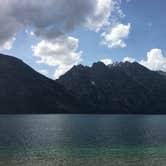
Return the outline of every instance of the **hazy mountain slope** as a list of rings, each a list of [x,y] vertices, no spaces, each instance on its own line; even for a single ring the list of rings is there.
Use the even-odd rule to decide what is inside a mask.
[[[4,55],[0,55],[0,104],[1,110],[0,108],[0,113],[45,113],[70,112],[76,109],[77,104],[74,98],[69,93],[65,91],[65,88],[52,80],[45,77],[35,71],[27,65],[20,60],[16,58],[10,56]]]

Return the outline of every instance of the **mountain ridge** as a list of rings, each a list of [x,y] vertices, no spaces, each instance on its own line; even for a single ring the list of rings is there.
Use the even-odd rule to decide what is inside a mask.
[[[112,113],[134,113],[138,114],[143,113],[143,114],[154,113],[161,113],[165,112],[166,108],[166,89],[165,87],[166,83],[166,79],[162,75],[157,72],[150,70],[136,62],[131,63],[129,62],[125,62],[115,63],[110,65],[106,65],[102,62],[97,62],[90,67],[82,66],[74,67],[64,75],[60,77],[57,81],[62,84],[78,98],[88,105],[88,109],[89,108],[95,112]]]
[[[39,114],[44,113],[44,114],[51,113],[60,113],[77,114],[82,113],[91,114],[95,113],[100,114],[166,114],[166,81],[165,72],[159,71],[152,71],[136,62],[132,63],[128,62],[122,63],[115,63],[111,65],[106,65],[102,62],[96,62],[91,67],[80,65],[75,66],[63,75],[58,80],[53,80],[46,77],[37,72],[21,60],[11,56],[0,54],[0,106],[1,104],[0,114],[16,114],[35,113]]]
[[[58,113],[65,112],[69,113],[77,108],[77,103],[75,98],[71,94],[67,92],[63,86],[48,78],[40,74],[34,70],[29,66],[19,59],[14,57],[1,54],[0,57],[0,102],[1,108],[0,113],[6,114],[11,113],[15,114],[16,113]]]

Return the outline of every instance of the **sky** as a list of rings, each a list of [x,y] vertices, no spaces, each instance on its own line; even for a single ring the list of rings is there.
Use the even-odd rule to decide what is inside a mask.
[[[51,78],[55,79],[69,70],[72,66],[77,64],[92,65],[92,63],[99,61],[109,64],[118,61],[127,61],[132,62],[136,61],[141,64],[152,70],[161,70],[166,71],[166,49],[165,45],[166,41],[166,23],[165,19],[166,13],[166,0],[161,0],[153,1],[149,0],[143,1],[145,0],[48,0],[44,2],[43,0],[8,0],[4,1],[0,0],[1,11],[0,12],[0,52],[4,54],[15,56],[21,59],[37,71]]]

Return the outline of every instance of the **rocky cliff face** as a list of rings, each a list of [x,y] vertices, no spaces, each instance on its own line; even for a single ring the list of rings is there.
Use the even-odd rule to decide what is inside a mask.
[[[132,63],[127,62],[123,63],[115,63],[111,65],[107,66],[101,62],[97,62],[99,63],[94,63],[92,67],[86,67],[81,65],[75,66],[68,72],[57,80],[57,82],[63,85],[73,94],[87,106],[86,112],[105,113],[166,113],[166,78],[162,75],[156,72],[151,71],[137,63],[136,62]]]

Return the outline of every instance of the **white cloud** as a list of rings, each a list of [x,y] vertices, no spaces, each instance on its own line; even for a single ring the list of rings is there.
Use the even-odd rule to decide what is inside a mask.
[[[151,70],[156,71],[160,70],[162,71],[166,71],[166,58],[163,54],[162,50],[157,48],[153,48],[155,49],[151,49],[148,53],[147,51],[147,58],[146,60],[142,60],[138,61],[135,59],[131,57],[127,57],[123,58],[123,62],[130,62],[132,63],[137,61],[137,62]]]
[[[42,40],[34,47],[34,55],[40,57],[40,62],[53,66],[57,66],[58,68],[55,73],[56,77],[63,73],[72,67],[72,65],[77,64],[80,60],[81,52],[77,52],[78,46],[78,40],[74,38],[69,37],[65,37],[68,33],[73,31],[78,27],[82,27],[93,31],[102,33],[103,32],[112,26],[111,17],[117,21],[115,18],[120,18],[125,16],[120,8],[121,0],[49,0],[45,1],[39,0],[7,0],[3,1],[1,0],[0,3],[1,8],[0,13],[0,49],[11,49],[14,39],[20,31],[24,31],[29,35],[36,37]],[[124,46],[125,44],[124,40],[128,35],[122,34],[119,32],[119,37],[114,37],[109,39],[109,33],[105,33],[105,37],[106,43],[110,45],[111,43],[115,46]],[[123,26],[125,34],[125,27],[130,29],[130,24],[126,25],[118,24]],[[116,31],[113,27],[112,31],[116,33]]]
[[[152,70],[156,70],[154,71],[159,70],[166,71],[166,57],[164,57],[164,56],[161,49],[156,48],[151,50],[147,53],[147,60],[141,60],[139,63],[148,68]]]
[[[0,11],[0,26],[1,24],[0,29],[0,50],[7,49],[7,50],[11,49],[13,42],[14,42],[16,33],[18,32],[21,27],[21,24],[20,23],[16,21],[16,19],[12,17],[10,11],[11,13],[11,9],[9,5],[9,0],[7,1],[0,1],[1,10]]]
[[[89,29],[93,30],[98,31],[104,26],[106,26],[110,24],[109,21],[109,19],[111,15],[111,13],[113,9],[113,1],[115,0],[96,0],[92,2],[96,3],[96,5],[94,7],[95,10],[94,11],[88,18],[87,16],[87,19],[85,23],[85,24]]]
[[[104,59],[100,61],[102,62],[106,65],[112,64],[113,63],[111,59]]]
[[[25,29],[25,31],[26,35],[31,36],[31,37],[35,35],[34,32],[27,29]]]
[[[63,74],[68,70],[74,65],[77,65],[81,60],[81,56],[82,52],[81,51],[77,51],[78,47],[78,39],[71,37],[58,37],[60,38],[56,38],[54,41],[50,41],[44,40],[39,43],[35,46],[33,47],[34,55],[39,58],[40,58],[40,62],[39,60],[38,63],[44,63],[51,66],[56,66],[57,68],[57,70],[55,72],[55,77],[57,78],[62,74]]]
[[[119,22],[119,18],[120,19],[125,17],[125,15],[122,10],[121,7],[121,0],[115,0],[111,3],[113,3],[112,12],[111,18],[111,22],[113,25],[118,23],[116,22]]]
[[[12,48],[13,44],[16,39],[15,37],[12,38],[7,40],[3,42],[0,46],[0,50],[10,50]]]
[[[0,13],[0,26],[1,24],[0,33],[0,45],[1,47],[7,42],[11,41],[12,39],[19,31],[31,28],[34,30],[33,34],[45,40],[50,40],[65,34],[75,29],[76,27],[81,26],[85,27],[91,30],[97,31],[109,24],[109,19],[113,10],[114,5],[112,3],[118,0],[49,0],[45,1],[39,0],[22,0],[20,3],[20,0],[8,0],[4,1],[0,1],[1,10]]]
[[[131,62],[132,63],[136,61],[134,58],[130,57],[125,57],[124,59],[123,57],[123,62]]]
[[[127,46],[127,45],[124,40],[127,38],[130,32],[131,25],[129,22],[127,25],[121,24],[117,24],[115,27],[111,28],[112,29],[108,32],[105,32],[101,35],[104,37],[104,41],[101,43],[107,46],[108,48],[121,47],[123,48]]]

